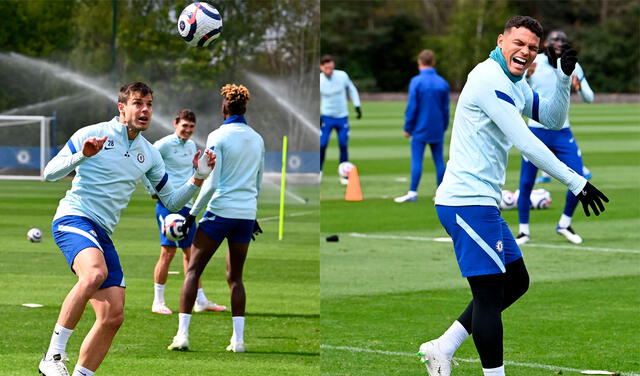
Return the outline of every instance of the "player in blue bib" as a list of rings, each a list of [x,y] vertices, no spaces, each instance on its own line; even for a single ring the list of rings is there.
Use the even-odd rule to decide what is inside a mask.
[[[325,55],[321,58],[320,67],[320,112],[321,116],[320,163],[321,171],[325,157],[325,153],[329,143],[331,133],[334,128],[337,132],[341,163],[349,160],[348,153],[349,125],[347,100],[350,98],[355,108],[359,120],[362,115],[358,91],[345,71],[335,69],[335,63],[333,57],[329,55]],[[341,183],[346,184],[346,179],[341,178]]]
[[[245,86],[232,84],[223,86],[221,93],[224,98],[222,106],[223,123],[220,127],[209,134],[206,146],[216,154],[216,168],[204,185],[193,206],[184,226],[188,228],[206,205],[206,210],[200,222],[194,238],[191,257],[181,293],[178,331],[168,349],[173,350],[186,350],[189,345],[188,335],[192,309],[196,298],[197,283],[207,264],[225,238],[228,244],[227,265],[227,281],[230,289],[233,331],[227,351],[244,352],[244,321],[246,298],[242,276],[244,263],[248,252],[249,244],[255,232],[261,232],[256,220],[258,199],[264,165],[264,143],[262,137],[248,125],[244,116],[251,95]]]
[[[169,175],[169,179],[174,186],[180,186],[190,179],[194,171],[193,162],[193,157],[197,151],[196,143],[190,139],[196,129],[196,116],[194,112],[188,109],[182,109],[176,116],[173,123],[174,133],[158,140],[153,145],[159,152],[165,163],[166,171]],[[190,256],[191,246],[196,227],[195,222],[184,239],[177,241],[171,241],[164,236],[163,229],[166,216],[173,213],[159,199],[156,205],[156,219],[159,226],[161,253],[154,269],[154,299],[151,310],[155,313],[169,315],[173,312],[167,307],[164,295],[165,287],[168,277],[168,270],[178,247],[182,249],[183,257],[183,264],[185,275]],[[204,312],[208,311],[221,312],[226,310],[226,306],[217,304],[208,300],[202,287],[203,282],[199,281],[197,298],[194,308],[195,312]],[[186,218],[192,205],[192,200],[177,212]],[[157,199],[155,191],[147,179],[142,178],[147,190],[151,193],[153,198]]]
[[[196,153],[197,169],[192,178],[177,189],[169,182],[162,157],[141,134],[151,124],[153,91],[143,82],[133,82],[121,87],[117,104],[120,115],[109,121],[85,127],[77,131],[57,155],[46,166],[44,176],[47,181],[55,181],[76,170],[71,188],[60,201],[52,226],[53,237],[78,280],[64,300],[47,350],[39,365],[39,373],[49,376],[69,375],[65,365],[68,360],[66,353],[66,344],[89,302],[95,313],[95,323],[83,341],[73,376],[92,376],[105,357],[124,317],[125,282],[118,255],[110,237],[139,180],[144,175],[154,187],[160,200],[171,210],[179,210],[191,199],[213,168],[215,156],[209,151],[199,159]]]
[[[453,240],[455,254],[463,277],[467,278],[473,298],[466,309],[442,336],[420,346],[419,353],[430,375],[448,376],[451,372],[451,359],[456,349],[472,333],[485,376],[505,376],[503,361],[503,338],[501,313],[528,290],[529,277],[520,251],[498,208],[504,183],[509,149],[515,145],[526,158],[569,187],[574,194],[579,195],[588,216],[588,206],[598,215],[605,208],[601,200],[608,201],[606,197],[582,177],[557,159],[527,127],[521,115],[535,119],[550,128],[561,128],[567,115],[571,75],[577,62],[576,51],[566,51],[558,62],[556,70],[556,89],[549,98],[544,98],[530,88],[522,76],[536,57],[542,32],[542,26],[532,17],[515,16],[506,23],[503,34],[498,35],[497,46],[486,59],[472,70],[460,95],[454,118],[448,163],[443,180],[436,193],[436,210],[441,223]]]
[[[572,133],[568,117],[560,130],[545,129],[543,125],[533,119],[529,119],[529,128],[559,159],[575,171],[582,172],[586,179],[590,179],[585,175],[582,154]],[[519,245],[527,243],[530,239],[531,232],[529,227],[530,209],[527,199],[531,193],[534,185],[538,168],[523,156],[521,164],[520,184],[519,186],[520,194],[518,202],[519,222],[519,233],[516,240]],[[539,54],[527,72],[527,79],[532,89],[544,96],[549,96],[555,88],[556,77],[554,73],[555,68],[551,65],[548,54]],[[582,238],[575,232],[571,226],[573,214],[578,203],[578,198],[569,190],[566,195],[565,206],[556,228],[556,232],[575,244],[582,244]],[[589,85],[581,66],[577,63],[571,75],[572,86],[580,96],[585,103],[593,103],[594,94]],[[544,43],[545,48],[553,48],[556,55],[561,56],[568,46],[566,34],[560,30],[553,30],[548,35]]]

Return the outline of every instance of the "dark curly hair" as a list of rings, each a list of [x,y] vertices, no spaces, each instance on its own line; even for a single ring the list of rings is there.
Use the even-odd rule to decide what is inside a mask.
[[[508,32],[512,27],[520,28],[518,27],[525,27],[541,39],[542,39],[543,35],[543,28],[539,22],[535,19],[531,17],[518,15],[514,17],[507,21],[505,25],[504,32]]]
[[[230,115],[243,115],[246,111],[247,102],[250,100],[250,93],[248,89],[242,85],[228,84],[221,88],[220,94],[225,98],[226,102],[226,106],[228,110]]]

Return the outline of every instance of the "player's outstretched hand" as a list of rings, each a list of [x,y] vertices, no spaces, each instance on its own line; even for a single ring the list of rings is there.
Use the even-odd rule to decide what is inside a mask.
[[[216,156],[211,149],[206,149],[204,153],[201,155],[200,151],[197,152],[193,161],[196,172],[193,176],[197,179],[206,179],[211,172],[215,166],[215,162]]]
[[[107,136],[101,138],[91,137],[85,140],[82,147],[82,152],[84,156],[89,157],[97,154],[102,148],[107,139]]]
[[[180,232],[186,237],[188,236],[189,231],[191,227],[195,221],[195,216],[189,214],[185,219],[184,223],[182,225],[178,230]]]
[[[362,115],[362,112],[360,107],[355,107],[356,114],[357,114],[356,118],[359,119],[361,119]]]
[[[263,232],[257,220],[257,218],[254,223],[253,231],[252,236],[252,240],[255,241],[255,237]]]
[[[590,216],[589,207],[590,207],[595,215],[597,216],[606,210],[602,201],[609,203],[609,198],[587,181],[586,185],[578,195],[578,197],[582,204],[586,216]]]

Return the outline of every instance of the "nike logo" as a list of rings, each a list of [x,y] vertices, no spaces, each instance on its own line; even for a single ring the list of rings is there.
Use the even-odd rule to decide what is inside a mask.
[[[57,335],[60,335],[60,333],[56,331],[53,332]]]
[[[83,371],[79,371],[77,372],[84,376],[86,376],[86,373],[82,372]]]
[[[104,150],[110,150],[115,148],[115,146],[111,146],[113,147],[105,147]]]

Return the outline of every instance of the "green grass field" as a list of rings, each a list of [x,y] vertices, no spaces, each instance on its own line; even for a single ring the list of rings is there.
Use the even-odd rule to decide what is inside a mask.
[[[340,241],[336,243],[321,242],[321,375],[426,375],[415,354],[421,343],[437,337],[456,319],[471,297],[466,281],[460,276],[451,244],[433,240],[447,235],[437,219],[432,200],[435,189],[434,168],[428,150],[417,203],[395,204],[392,199],[407,192],[409,187],[410,155],[409,140],[402,137],[404,102],[369,102],[362,105],[364,116],[362,120],[351,120],[350,159],[358,168],[364,198],[362,202],[344,202],[345,187],[339,184],[337,174],[338,156],[335,135],[328,150],[321,187],[321,237],[339,233]],[[585,163],[593,173],[593,183],[612,199],[603,216],[586,218],[579,206],[572,227],[585,238],[582,246],[574,246],[555,234],[555,226],[564,206],[565,187],[556,181],[543,185],[552,193],[553,203],[549,209],[531,212],[532,241],[522,248],[532,282],[527,294],[503,314],[506,370],[511,376],[578,375],[581,370],[609,370],[637,376],[640,371],[640,234],[640,105],[577,105],[571,109],[572,128],[583,153]],[[459,363],[452,373],[457,376],[482,374],[474,343],[469,338],[455,355]],[[517,190],[521,154],[514,148],[511,152],[505,189]],[[517,232],[517,210],[503,213],[513,232]]]
[[[248,352],[243,354],[226,353],[225,349],[232,331],[231,312],[194,314],[190,332],[191,352],[173,352],[165,350],[177,330],[177,314],[166,316],[150,313],[153,296],[153,271],[159,252],[154,203],[141,188],[137,190],[113,236],[124,269],[127,286],[125,320],[104,363],[99,370],[98,375],[306,375],[319,374],[319,316],[318,187],[293,186],[289,188],[293,194],[310,200],[306,205],[288,198],[284,240],[278,242],[278,189],[268,187],[263,190],[258,217],[265,232],[251,246],[245,269],[245,284],[247,291],[247,319],[245,337]],[[12,181],[0,181],[0,206],[4,214],[0,223],[0,375],[35,375],[40,358],[46,349],[63,299],[76,280],[51,237],[51,221],[59,200],[70,186],[70,179],[55,183]],[[208,266],[203,276],[204,289],[209,299],[229,307],[229,294],[225,278],[225,248],[221,247]],[[94,320],[93,311],[89,307],[69,342],[70,372],[73,368],[81,342]],[[183,276],[181,262],[177,255],[170,270],[180,271],[180,275],[169,275],[166,296],[168,306],[177,312]],[[44,231],[44,242],[32,244],[25,239],[29,227],[37,227]],[[43,308],[26,308],[22,303],[40,303]]]

